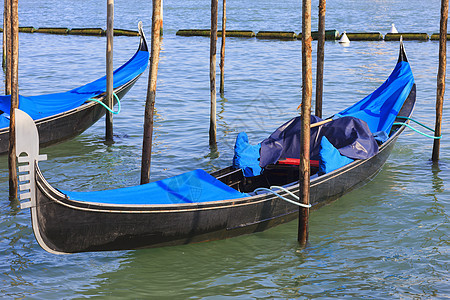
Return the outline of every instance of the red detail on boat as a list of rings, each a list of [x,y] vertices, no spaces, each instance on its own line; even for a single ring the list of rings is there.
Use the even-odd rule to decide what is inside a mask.
[[[281,160],[280,161],[279,159],[278,164],[285,165],[299,165],[300,163],[300,159],[290,158],[286,158]],[[319,167],[319,161],[317,160],[310,160],[310,166],[313,167]]]

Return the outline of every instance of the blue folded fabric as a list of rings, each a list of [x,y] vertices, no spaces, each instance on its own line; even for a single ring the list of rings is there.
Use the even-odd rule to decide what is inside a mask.
[[[233,159],[233,167],[238,169],[242,169],[245,177],[251,177],[256,176],[261,174],[262,170],[260,166],[260,152],[261,144],[254,145],[250,145],[248,137],[245,132],[240,132],[237,137],[234,149],[235,151]]]
[[[319,157],[319,175],[322,175],[331,172],[348,164],[354,161],[354,160],[345,156],[341,155],[339,151],[333,146],[324,135],[321,140],[320,146]]]

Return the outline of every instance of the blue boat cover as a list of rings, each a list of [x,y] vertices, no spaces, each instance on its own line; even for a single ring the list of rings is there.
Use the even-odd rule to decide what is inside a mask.
[[[367,159],[378,153],[378,145],[367,125],[364,121],[353,117],[343,117],[311,129],[310,146],[310,160],[319,160],[319,154],[322,137],[326,137],[331,144],[339,150],[340,154],[353,159]],[[264,167],[270,164],[276,164],[278,160],[288,158],[300,158],[300,147],[301,117],[296,117],[281,126],[265,140],[261,143],[260,160],[260,166]],[[315,123],[322,120],[315,116],[311,116],[311,123]]]
[[[27,97],[19,96],[19,109],[23,110],[35,120],[50,116],[70,110],[82,105],[90,98],[94,97],[106,92],[106,76],[85,85],[66,92],[41,95]],[[126,83],[140,74],[146,69],[149,59],[149,51],[137,51],[131,59],[119,68],[114,71],[114,89]],[[0,110],[4,112],[0,116],[0,128],[9,127],[9,117],[11,102],[10,94],[6,96],[0,96]]]
[[[410,93],[414,83],[414,78],[409,63],[405,61],[399,61],[387,80],[371,94],[352,106],[335,115],[334,120],[319,127],[311,128],[310,156],[311,160],[324,160],[320,156],[321,142],[323,137],[344,156],[350,159],[367,159],[378,153],[378,146],[376,139],[383,142],[387,139],[395,119]],[[257,160],[262,168],[270,164],[275,164],[279,159],[290,158],[300,158],[300,143],[301,121],[300,117],[295,117],[281,126],[266,139],[261,142],[260,155],[249,156],[248,148],[236,147],[234,157],[245,156],[245,161],[238,167],[242,168],[252,166]],[[311,124],[323,120],[315,116],[311,116]],[[248,152],[243,154],[243,149]],[[248,176],[244,171],[244,176]]]
[[[242,198],[250,195],[237,191],[223,183],[203,170],[198,169],[193,171],[162,180],[142,185],[111,190],[87,192],[75,192],[61,191],[71,200],[109,204],[119,204],[124,205],[137,204],[141,205],[148,204],[170,204],[197,203]]]
[[[372,93],[354,105],[340,112],[335,116],[352,116],[364,120],[368,125],[372,133],[383,131],[387,134],[389,134],[394,121],[405,101],[410,93],[414,83],[414,78],[409,63],[405,61],[399,61],[387,80],[377,89]]]

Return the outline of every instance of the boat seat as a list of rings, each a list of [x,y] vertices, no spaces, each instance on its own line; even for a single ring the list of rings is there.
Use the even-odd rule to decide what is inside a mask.
[[[297,165],[297,167],[300,163],[300,159],[290,158],[286,158],[284,159],[278,160],[277,164],[280,165]],[[317,160],[310,160],[310,167],[319,167],[319,161]]]

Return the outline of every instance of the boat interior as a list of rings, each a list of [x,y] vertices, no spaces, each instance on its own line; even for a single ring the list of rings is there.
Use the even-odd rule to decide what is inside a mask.
[[[231,166],[210,174],[227,185],[243,193],[253,194],[254,190],[258,188],[269,188],[272,186],[283,186],[285,187],[297,183],[299,176],[299,165],[273,164],[266,167],[264,171],[261,175],[250,177],[244,177],[242,169],[236,169]],[[311,178],[317,177],[319,168],[313,165],[310,170],[311,174]]]

